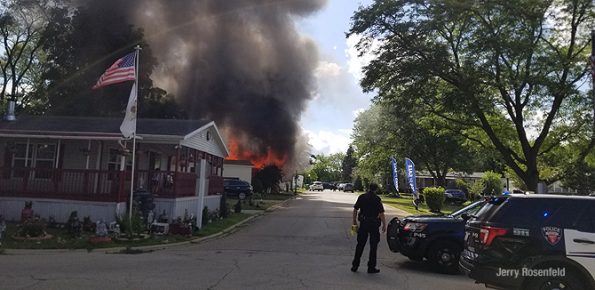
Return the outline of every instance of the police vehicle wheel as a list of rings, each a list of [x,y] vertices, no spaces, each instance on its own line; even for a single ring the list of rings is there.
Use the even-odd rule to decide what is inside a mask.
[[[582,281],[584,281],[581,276],[577,274],[570,269],[567,268],[566,272],[564,277],[537,277],[531,278],[528,282],[526,289],[531,290],[569,290],[588,289]]]
[[[433,245],[430,249],[428,256],[428,261],[440,272],[444,273],[453,274],[458,273],[458,263],[461,250],[459,246],[452,242],[447,241],[443,242],[438,242]]]

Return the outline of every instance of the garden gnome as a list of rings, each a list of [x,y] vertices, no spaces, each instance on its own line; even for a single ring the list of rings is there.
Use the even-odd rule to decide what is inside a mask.
[[[115,238],[119,238],[120,236],[121,231],[120,230],[120,225],[118,224],[116,224],[113,231],[113,235]]]
[[[68,229],[70,234],[74,237],[80,237],[82,229],[82,225],[79,220],[78,218],[77,211],[72,211],[69,218],[68,223]]]
[[[155,221],[153,209],[152,211],[151,209],[147,215],[147,225],[149,228],[151,224]]]
[[[29,202],[25,202],[25,207],[22,209],[21,214],[21,223],[25,222],[27,220],[32,218],[33,217],[32,202],[33,201],[27,201]]]
[[[1,214],[0,217],[0,245],[1,247],[2,243],[3,234],[6,228],[6,224],[3,216]]]
[[[108,231],[106,223],[102,220],[104,219],[101,219],[96,222],[96,236],[101,237],[105,237],[108,235]]]

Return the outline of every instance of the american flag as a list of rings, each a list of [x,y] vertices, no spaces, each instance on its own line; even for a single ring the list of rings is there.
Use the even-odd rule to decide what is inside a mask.
[[[94,89],[122,82],[131,80],[135,80],[135,58],[136,52],[132,52],[123,57],[119,59],[109,68],[103,73],[93,88]]]

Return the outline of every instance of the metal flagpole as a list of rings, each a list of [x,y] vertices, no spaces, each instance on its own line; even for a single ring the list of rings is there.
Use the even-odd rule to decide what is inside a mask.
[[[134,121],[134,130],[132,135],[133,143],[132,157],[131,180],[130,189],[129,210],[129,221],[132,226],[132,208],[133,202],[134,182],[136,146],[136,134],[138,114],[138,98],[139,94],[138,93],[139,89],[138,85],[139,75],[139,59],[141,47],[138,44],[135,48],[136,52],[135,62],[135,81],[134,85],[137,91],[136,94],[135,104],[134,106],[136,111]]]

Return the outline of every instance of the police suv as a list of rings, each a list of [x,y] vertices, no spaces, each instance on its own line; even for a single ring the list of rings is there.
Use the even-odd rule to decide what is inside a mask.
[[[462,270],[478,283],[483,283],[487,286],[496,288],[539,289],[595,289],[595,197],[568,196],[544,194],[518,195],[514,194],[491,198],[486,205],[469,220],[465,228],[465,248],[461,254],[459,263]]]
[[[458,272],[458,265],[459,255],[463,248],[465,229],[465,223],[469,216],[474,214],[484,205],[485,201],[478,201],[448,215],[440,215],[436,214],[428,215],[416,215],[405,217],[402,221],[395,217],[389,223],[387,229],[387,240],[390,250],[394,252],[399,252],[410,259],[421,261],[425,259],[439,272],[450,273],[454,273]]]

